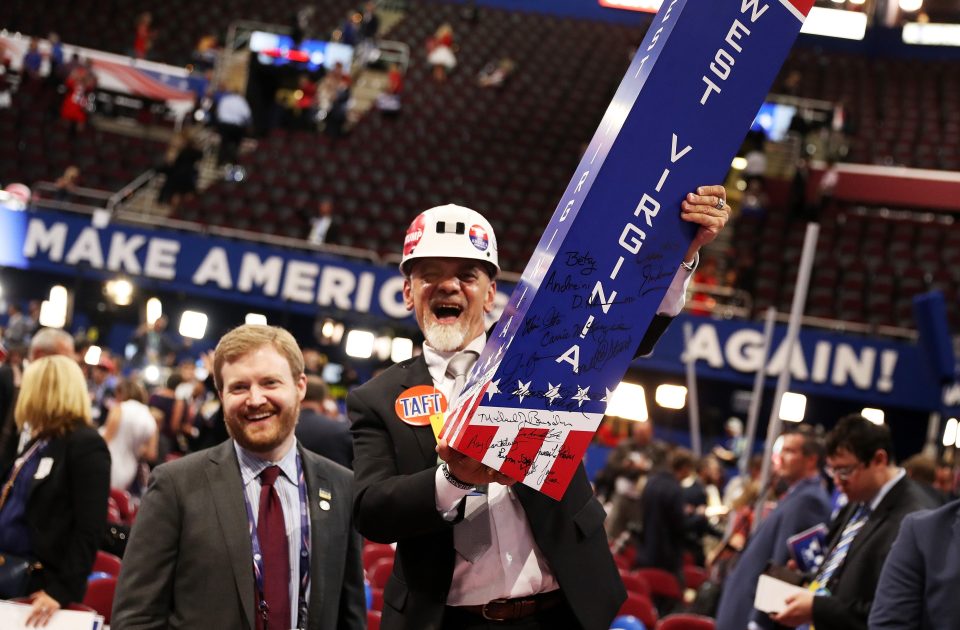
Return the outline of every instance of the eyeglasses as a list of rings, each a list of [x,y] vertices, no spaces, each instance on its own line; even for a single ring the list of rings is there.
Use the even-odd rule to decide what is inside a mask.
[[[856,470],[863,466],[862,462],[857,462],[857,463],[850,465],[838,467],[825,466],[824,471],[827,476],[844,481],[848,479]]]

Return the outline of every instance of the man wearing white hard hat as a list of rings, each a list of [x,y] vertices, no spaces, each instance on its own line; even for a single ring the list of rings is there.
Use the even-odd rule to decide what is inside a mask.
[[[413,221],[405,236],[401,269],[405,277],[403,294],[407,309],[413,311],[425,339],[422,355],[397,364],[350,394],[347,403],[353,426],[357,492],[354,507],[356,527],[368,540],[398,544],[393,571],[383,591],[382,630],[462,630],[492,628],[607,630],[626,596],[602,527],[605,514],[580,466],[560,502],[547,497],[450,449],[442,440],[438,444],[430,424],[430,416],[443,411],[486,343],[484,315],[492,311],[499,269],[496,237],[490,223],[476,211],[453,204],[426,210]],[[723,186],[702,187],[683,202],[681,217],[701,226],[660,307],[658,321],[645,336],[641,349],[649,351],[667,321],[682,309],[684,288],[696,263],[699,248],[714,239],[730,216]],[[484,496],[474,488],[490,483]],[[464,517],[468,498],[473,506]]]

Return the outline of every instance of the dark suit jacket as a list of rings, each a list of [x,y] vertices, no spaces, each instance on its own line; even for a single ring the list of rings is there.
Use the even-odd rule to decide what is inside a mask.
[[[241,476],[232,439],[217,446],[156,468],[132,530],[117,588],[111,626],[117,630],[129,628],[254,629],[254,584],[251,541],[248,531]],[[351,510],[353,491],[350,471],[301,448],[310,509],[311,559],[308,628],[314,630],[363,629],[366,623],[360,540],[352,528]],[[329,511],[319,509],[317,495],[322,488],[332,494]]]
[[[45,568],[33,574],[29,587],[30,592],[43,589],[63,606],[69,602],[82,602],[97,550],[105,531],[110,473],[110,454],[104,441],[93,427],[82,426],[59,438],[51,439],[40,459],[52,459],[50,473],[40,479],[34,478],[27,499],[26,517],[30,528],[33,553]],[[7,471],[3,471],[2,479],[6,479]]]
[[[770,563],[780,566],[785,565],[791,556],[786,542],[788,538],[821,523],[829,522],[831,510],[830,498],[819,479],[807,479],[799,482],[767,517],[749,540],[734,569],[724,582],[716,619],[718,628],[744,629],[751,620],[767,628],[776,627],[767,615],[755,610],[753,604],[755,596],[757,580]]]
[[[871,630],[932,630],[955,625],[960,617],[960,600],[955,589],[960,582],[960,501],[956,501],[935,510],[907,516],[902,523],[900,532],[883,567],[874,604],[870,613],[869,626]]]
[[[832,577],[828,585],[831,596],[815,596],[813,607],[813,623],[817,630],[849,630],[866,629],[868,616],[873,602],[883,563],[899,531],[901,522],[905,516],[918,510],[936,507],[932,499],[913,482],[905,477],[893,486],[871,515],[852,543],[843,564]],[[838,515],[832,524],[828,537],[828,550],[838,543],[844,528],[856,509],[856,505],[847,505]]]
[[[353,423],[357,493],[354,510],[357,527],[363,536],[378,542],[398,542],[394,570],[385,588],[381,630],[430,630],[440,628],[454,567],[453,523],[443,520],[435,506],[436,441],[430,426],[408,426],[395,415],[394,401],[408,387],[433,383],[422,356],[397,364],[373,380],[353,391],[348,398],[348,410]],[[536,542],[545,557],[579,623],[588,630],[606,630],[625,598],[625,591],[608,548],[603,526],[605,512],[595,497],[581,465],[561,501],[556,501],[521,484],[512,487],[522,505]]]
[[[302,446],[347,468],[352,469],[353,451],[352,435],[347,424],[327,417],[310,409],[302,408],[296,430],[296,437]]]
[[[643,529],[636,560],[639,567],[656,567],[675,574],[681,579],[680,574],[685,540],[692,523],[685,513],[685,505],[681,485],[670,471],[661,469],[650,474],[641,498],[641,510],[644,515]]]

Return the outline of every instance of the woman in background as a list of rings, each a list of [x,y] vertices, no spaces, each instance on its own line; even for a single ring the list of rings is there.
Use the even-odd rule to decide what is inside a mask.
[[[25,369],[14,414],[17,427],[29,433],[30,440],[10,471],[1,471],[4,481],[0,495],[0,552],[29,558],[40,564],[30,576],[26,594],[31,595],[32,609],[26,625],[45,626],[54,612],[72,602],[82,602],[100,540],[105,530],[110,476],[110,456],[105,442],[92,426],[90,401],[82,371],[74,360],[61,356],[49,356],[33,362]]]
[[[153,462],[157,459],[158,449],[158,424],[147,403],[147,393],[143,385],[136,381],[125,379],[119,383],[115,391],[118,403],[109,412],[101,433],[109,448],[112,463],[110,478],[110,486],[114,489],[128,491],[136,478],[141,461]]]

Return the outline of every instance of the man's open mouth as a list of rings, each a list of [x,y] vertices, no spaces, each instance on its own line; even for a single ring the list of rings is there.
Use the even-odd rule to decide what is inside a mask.
[[[440,324],[447,324],[456,322],[463,310],[463,308],[456,304],[437,304],[432,307],[432,311]]]

